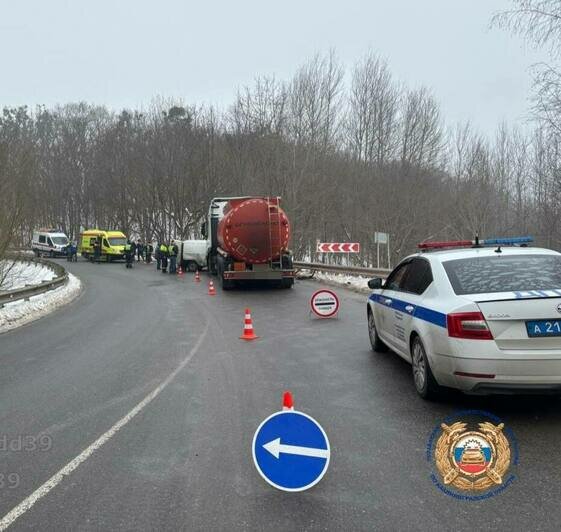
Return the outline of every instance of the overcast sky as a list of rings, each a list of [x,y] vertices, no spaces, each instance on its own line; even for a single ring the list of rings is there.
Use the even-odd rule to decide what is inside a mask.
[[[491,14],[510,5],[509,0],[295,0],[274,1],[258,0],[120,0],[16,0],[0,0],[0,106],[67,103],[80,100],[107,105],[113,108],[146,106],[155,96],[180,97],[187,103],[211,103],[223,107],[231,102],[238,86],[250,84],[257,75],[271,75],[288,80],[297,67],[317,53],[334,48],[347,70],[370,49],[386,58],[395,77],[411,86],[428,85],[439,100],[447,123],[469,120],[483,132],[490,133],[502,119],[512,123],[525,119],[531,82],[528,67],[546,57],[523,45],[520,39],[498,29],[488,29]]]

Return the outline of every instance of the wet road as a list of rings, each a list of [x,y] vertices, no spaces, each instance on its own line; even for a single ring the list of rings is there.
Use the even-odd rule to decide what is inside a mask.
[[[507,529],[558,530],[561,517],[561,458],[556,448],[561,437],[561,400],[557,397],[480,398],[452,394],[437,403],[419,400],[412,386],[409,366],[392,353],[372,353],[369,348],[364,297],[339,288],[342,306],[339,319],[320,321],[309,317],[309,297],[320,285],[311,281],[297,282],[293,290],[220,291],[215,298],[206,295],[206,274],[197,285],[191,275],[169,277],[142,263],[129,272],[120,264],[94,265],[80,261],[69,268],[82,279],[85,289],[79,300],[43,319],[0,337],[0,518],[9,514],[13,530],[438,530]],[[434,468],[425,458],[426,444],[434,427],[455,410],[479,408],[500,416],[517,437],[521,456],[514,483],[498,496],[480,502],[458,501],[437,490],[429,478]],[[283,390],[293,391],[296,407],[318,419],[329,435],[332,452],[330,468],[320,483],[305,493],[283,493],[267,485],[255,470],[251,455],[252,435],[261,421],[279,408]],[[250,307],[259,340],[247,344],[239,340],[245,307]]]

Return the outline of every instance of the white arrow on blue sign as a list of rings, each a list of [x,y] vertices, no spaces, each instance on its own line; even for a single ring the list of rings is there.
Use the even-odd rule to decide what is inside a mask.
[[[319,482],[327,470],[330,459],[330,448],[328,439],[325,432],[318,422],[306,414],[296,411],[281,411],[270,416],[262,422],[254,435],[252,449],[254,462],[259,473],[269,484],[281,490],[294,492],[303,491],[310,488]]]

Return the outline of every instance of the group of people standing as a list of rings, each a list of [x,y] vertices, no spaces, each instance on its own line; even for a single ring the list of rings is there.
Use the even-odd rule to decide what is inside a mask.
[[[77,262],[77,251],[78,249],[77,244],[75,241],[71,241],[67,244],[66,249],[66,253],[67,261],[72,262]]]
[[[157,244],[155,251],[155,256],[157,268],[155,269],[163,271],[161,273],[167,273],[168,265],[169,263],[169,273],[177,273],[177,258],[179,250],[176,244],[168,240]]]
[[[149,264],[152,259],[152,254],[154,251],[154,247],[149,243],[145,244],[144,245],[140,239],[136,243],[130,240],[126,242],[124,249],[126,264],[126,268],[131,268],[134,261],[135,257],[137,262],[143,261]]]
[[[169,266],[169,273],[177,273],[177,260],[179,249],[176,244],[168,240],[157,243],[156,247],[149,243],[144,244],[140,239],[135,242],[134,240],[128,240],[124,247],[124,254],[127,268],[131,268],[136,258],[137,262],[143,261],[147,264],[151,263],[153,253],[156,261],[156,269],[161,271],[166,274]],[[67,261],[77,261],[77,255],[78,247],[76,242],[70,242],[66,249]],[[94,242],[93,247],[93,253],[91,257],[91,262],[99,262],[101,255],[101,244],[100,239]]]

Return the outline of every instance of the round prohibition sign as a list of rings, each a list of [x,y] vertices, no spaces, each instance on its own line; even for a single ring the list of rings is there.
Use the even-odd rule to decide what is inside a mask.
[[[317,291],[312,295],[310,304],[312,312],[317,316],[321,318],[329,318],[337,314],[340,305],[338,296],[333,291],[326,289],[322,289]]]

